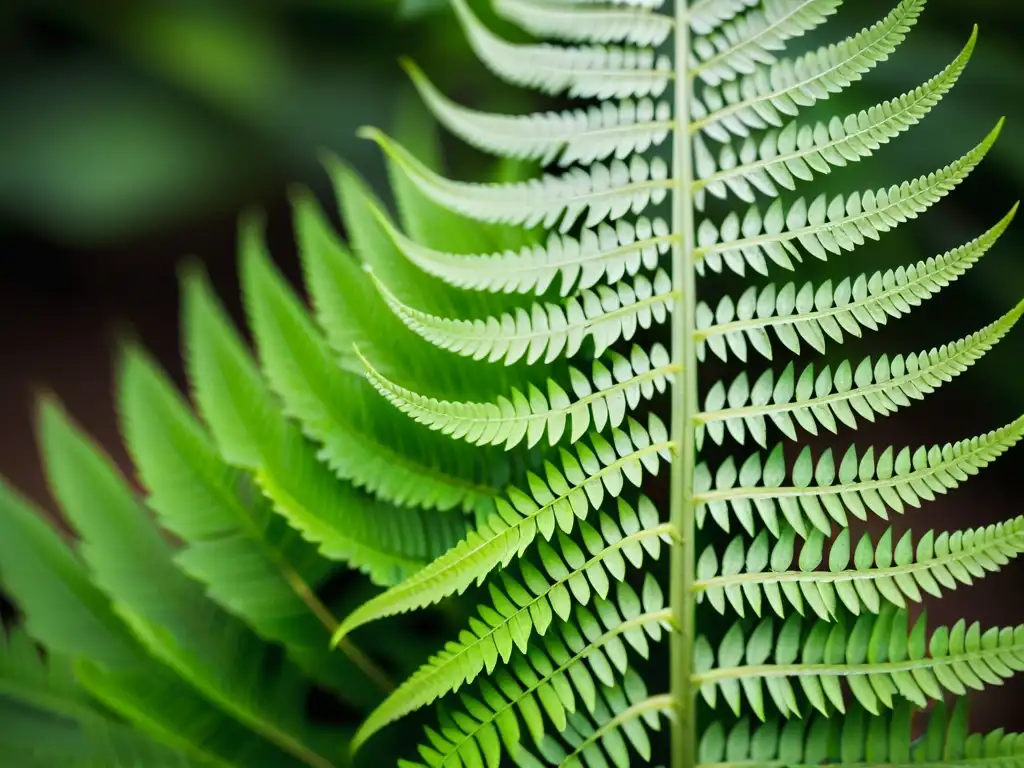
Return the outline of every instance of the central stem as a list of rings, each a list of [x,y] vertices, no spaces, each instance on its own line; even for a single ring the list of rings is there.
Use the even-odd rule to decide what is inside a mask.
[[[676,298],[672,318],[672,360],[683,368],[673,386],[671,438],[676,450],[676,460],[672,468],[670,495],[670,520],[674,534],[670,570],[670,602],[675,630],[671,637],[670,657],[671,695],[676,712],[671,735],[671,768],[692,768],[696,763],[697,740],[695,692],[691,683],[695,626],[695,602],[691,590],[695,576],[694,470],[696,465],[695,418],[698,411],[697,366],[695,340],[695,306],[694,221],[692,196],[693,168],[689,137],[689,122],[692,81],[689,70],[690,37],[688,0],[675,0],[675,74],[672,218],[674,235],[678,237],[672,251],[673,280]]]

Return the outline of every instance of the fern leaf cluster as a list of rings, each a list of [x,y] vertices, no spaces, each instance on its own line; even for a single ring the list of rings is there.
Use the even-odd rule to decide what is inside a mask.
[[[0,578],[25,615],[0,646],[0,755],[31,755],[33,765],[341,766],[381,747],[380,734],[434,703],[440,712],[415,751],[394,743],[384,761],[410,768],[705,766],[1024,765],[1024,742],[1019,735],[970,732],[965,694],[1001,683],[1024,667],[1024,628],[961,622],[932,630],[916,606],[989,576],[1024,552],[1024,518],[952,532],[861,531],[867,520],[911,513],[960,486],[1024,438],[1024,418],[943,444],[875,446],[845,436],[919,402],[973,367],[1015,327],[1024,305],[992,311],[973,334],[901,354],[839,355],[838,347],[905,316],[971,271],[1011,224],[1017,207],[980,237],[936,257],[862,274],[840,262],[943,203],[985,159],[1003,124],[935,172],[867,190],[822,194],[813,184],[883,152],[933,113],[966,72],[978,32],[946,67],[915,89],[850,115],[831,114],[828,102],[892,56],[923,15],[925,0],[906,0],[856,36],[820,45],[841,0],[679,0],[667,11],[659,0],[491,0],[495,15],[538,40],[517,43],[492,28],[469,0],[451,0],[455,16],[480,62],[502,81],[584,102],[575,108],[522,115],[489,114],[455,102],[413,62],[403,63],[426,106],[444,128],[484,153],[543,166],[537,175],[492,181],[451,179],[382,130],[364,129],[388,163],[397,216],[339,159],[326,161],[350,242],[342,242],[309,192],[292,196],[309,309],[273,265],[257,216],[243,219],[239,243],[243,303],[255,350],[250,351],[198,266],[181,272],[188,400],[135,341],[124,346],[117,394],[124,436],[146,494],[142,498],[51,397],[40,405],[40,436],[49,480],[76,538],[67,544],[13,491],[0,488]],[[395,686],[382,670],[373,632],[444,601],[466,625]],[[358,730],[316,728],[304,715],[314,686],[361,712]],[[361,571],[380,591],[340,610],[325,596],[340,567]],[[837,262],[834,277],[811,281],[799,274],[810,259]],[[19,724],[30,721],[51,738],[29,744]],[[719,294],[717,272],[741,287]]]

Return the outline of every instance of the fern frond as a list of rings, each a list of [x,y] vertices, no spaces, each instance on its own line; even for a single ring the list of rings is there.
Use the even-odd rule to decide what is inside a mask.
[[[785,59],[738,80],[725,83],[716,88],[708,88],[691,102],[691,130],[701,131],[714,141],[728,142],[732,136],[746,137],[754,130],[783,126],[783,116],[796,116],[800,110],[843,90],[887,58],[903,40],[922,12],[926,0],[902,0],[898,7],[873,26],[837,44],[827,45],[794,59]]]
[[[87,572],[85,563],[61,541],[56,531],[48,525],[40,514],[0,482],[0,582],[23,611],[25,631],[55,658],[75,662],[75,679],[110,711],[177,751],[191,756],[204,765],[228,768],[241,758],[293,765],[289,757],[210,703],[185,681],[142,649],[104,592],[99,589]],[[28,671],[28,666],[18,663],[18,671]]]
[[[797,683],[812,706],[827,717],[833,709],[845,714],[847,707],[840,680],[845,680],[850,693],[867,712],[877,716],[882,709],[892,709],[902,698],[923,708],[930,699],[941,700],[946,691],[962,697],[968,689],[981,690],[987,685],[998,685],[1017,672],[1024,671],[1024,627],[982,630],[978,622],[968,627],[962,619],[951,628],[940,627],[928,639],[924,615],[915,624],[908,637],[908,614],[904,611],[885,611],[879,616],[863,613],[849,630],[841,623],[815,623],[804,633],[804,620],[795,614],[785,621],[776,637],[772,619],[763,619],[747,637],[740,623],[733,626],[719,646],[715,668],[707,668],[714,656],[706,640],[698,640],[697,663],[693,680],[705,700],[714,708],[719,693],[737,715],[745,702],[762,721],[765,717],[763,685],[783,716],[799,715],[793,683]]]
[[[548,541],[558,529],[567,534],[573,530],[577,518],[584,519],[592,509],[598,509],[607,495],[614,498],[620,496],[626,481],[638,486],[645,472],[656,476],[661,462],[670,460],[671,445],[664,424],[652,413],[646,429],[633,419],[628,419],[628,432],[612,429],[610,442],[594,432],[590,436],[590,447],[580,441],[571,451],[559,450],[560,467],[545,461],[544,478],[529,472],[528,479],[530,494],[511,487],[507,500],[497,500],[498,512],[448,552],[402,582],[357,608],[343,621],[335,639],[343,637],[359,626],[378,619],[433,604],[447,596],[465,590],[474,582],[480,583],[495,567],[507,565],[526,551],[539,534]]]
[[[620,426],[630,411],[638,407],[642,399],[650,400],[657,392],[664,392],[670,379],[678,373],[679,366],[671,363],[666,349],[656,343],[649,354],[635,345],[629,358],[610,351],[607,356],[610,369],[600,360],[595,360],[589,377],[575,368],[568,368],[571,387],[577,399],[571,400],[563,388],[553,379],[547,380],[547,395],[531,384],[526,394],[513,387],[508,397],[499,396],[495,402],[463,402],[441,401],[408,390],[383,377],[366,361],[367,376],[383,397],[414,420],[451,437],[477,445],[501,445],[508,450],[523,442],[532,448],[547,434],[549,444],[554,445],[567,436],[570,443],[575,443],[592,428],[597,433]]]
[[[584,229],[576,236],[552,234],[546,243],[525,247],[519,251],[488,254],[460,254],[436,251],[416,243],[391,226],[386,227],[396,247],[417,267],[453,286],[479,291],[544,294],[557,279],[560,283],[559,294],[567,296],[575,290],[585,291],[600,282],[616,283],[626,275],[634,276],[642,269],[653,271],[676,238],[668,234],[668,226],[664,220],[640,218],[633,224],[620,219],[614,227],[603,223],[595,229]]]
[[[666,272],[659,269],[652,279],[639,274],[631,285],[621,280],[614,289],[604,286],[584,290],[560,304],[535,302],[512,313],[480,319],[457,319],[435,316],[406,305],[375,277],[375,282],[388,306],[410,330],[436,346],[463,356],[511,365],[521,360],[532,364],[577,356],[587,340],[593,341],[593,356],[599,356],[619,340],[631,340],[638,330],[664,323],[674,299],[671,280]]]
[[[856,616],[863,611],[879,613],[885,602],[904,609],[908,601],[921,602],[924,594],[941,598],[943,589],[954,590],[961,584],[968,585],[999,569],[1024,551],[1024,517],[1001,524],[938,535],[928,531],[915,546],[909,531],[893,545],[893,529],[887,529],[875,546],[866,532],[853,548],[850,530],[844,528],[832,543],[827,556],[827,570],[819,570],[826,557],[824,535],[813,531],[796,556],[795,531],[787,527],[774,545],[763,530],[749,547],[742,537],[733,538],[720,559],[711,545],[698,560],[697,577],[693,589],[699,599],[705,599],[720,613],[725,613],[727,605],[742,617],[747,604],[760,617],[764,600],[781,619],[789,616],[789,606],[804,616],[808,607],[822,621],[834,621],[843,607]],[[798,570],[792,569],[797,556]]]
[[[445,550],[465,533],[466,520],[462,514],[393,506],[362,493],[340,479],[317,458],[317,450],[278,409],[243,344],[200,272],[185,274],[183,289],[187,362],[198,408],[208,425],[223,457],[231,464],[253,471],[262,490],[271,498],[276,509],[329,559],[346,561],[367,572],[379,584],[393,583]]]
[[[819,717],[770,722],[752,727],[748,718],[744,718],[727,730],[720,721],[712,724],[702,736],[699,752],[699,765],[708,766],[729,764],[756,765],[760,768],[785,768],[796,765],[830,765],[836,768],[869,768],[880,765],[912,765],[924,768],[947,768],[990,765],[1002,768],[1020,768],[1024,763],[1024,736],[999,730],[989,734],[969,733],[967,722],[967,701],[958,698],[950,713],[944,702],[939,701],[928,715],[922,738],[915,738],[914,714],[910,706],[900,703],[883,716],[870,716],[861,707],[852,707],[842,719]]]
[[[648,48],[585,46],[569,48],[544,44],[512,44],[490,31],[469,8],[465,0],[451,0],[471,46],[483,64],[498,76],[513,84],[536,89],[549,94],[567,93],[574,97],[607,99],[661,95],[673,77],[670,59]]]
[[[633,156],[628,165],[616,159],[607,165],[596,164],[587,170],[575,168],[558,177],[549,175],[528,181],[505,184],[487,184],[451,181],[429,170],[405,149],[375,129],[362,129],[361,135],[376,141],[413,184],[426,196],[439,205],[479,221],[551,227],[559,223],[559,232],[566,233],[578,219],[587,227],[593,227],[610,217],[616,219],[630,212],[639,215],[650,205],[662,202],[671,186],[666,163],[656,156],[649,162],[638,155]]]
[[[779,536],[779,508],[788,523],[805,539],[809,534],[807,523],[829,536],[831,532],[831,518],[842,527],[848,527],[847,511],[863,521],[869,511],[885,519],[891,511],[902,514],[906,506],[919,507],[922,503],[955,488],[1000,456],[1024,436],[1024,416],[1010,424],[981,436],[951,444],[895,451],[890,447],[879,453],[876,460],[874,448],[867,448],[859,457],[855,445],[846,451],[837,471],[831,449],[826,449],[815,463],[808,446],[801,452],[791,471],[791,486],[782,486],[787,474],[781,444],[770,454],[763,465],[760,454],[753,454],[738,470],[731,457],[721,464],[713,479],[705,464],[698,467],[696,483],[699,521],[710,514],[720,527],[729,531],[730,509],[747,531],[754,531],[754,509],[771,531]]]
[[[757,141],[747,136],[738,149],[731,143],[724,145],[716,157],[698,136],[694,142],[696,179],[692,188],[701,207],[705,192],[724,200],[730,193],[745,202],[754,203],[756,192],[773,197],[779,196],[779,188],[795,190],[797,182],[814,180],[816,174],[830,174],[833,168],[841,168],[870,156],[882,146],[922,121],[958,81],[972,55],[977,39],[976,27],[968,42],[957,58],[940,73],[913,91],[844,118],[834,117],[828,121],[802,125],[794,120],[780,130],[769,131]]]
[[[361,377],[342,370],[279,273],[275,270],[255,228],[244,234],[242,276],[250,321],[267,378],[282,398],[288,413],[298,419],[309,436],[324,446],[320,455],[339,475],[383,499],[402,506],[417,506],[447,510],[457,506],[467,510],[487,507],[499,488],[487,486],[488,475],[495,475],[485,464],[494,458],[486,453],[471,453],[395,417],[392,411],[385,409]]]
[[[414,63],[403,59],[403,65],[431,113],[451,132],[480,150],[501,156],[526,160],[537,160],[544,166],[556,161],[561,167],[577,163],[586,164],[612,157],[623,159],[662,144],[673,129],[670,106],[664,101],[655,102],[649,99],[604,102],[599,106],[568,111],[515,115],[492,114],[470,109],[451,101],[434,86]]]
[[[720,228],[705,219],[698,228],[697,269],[702,275],[706,268],[719,273],[724,266],[742,277],[747,265],[756,272],[766,275],[769,261],[792,271],[792,257],[801,260],[801,254],[794,241],[816,258],[826,261],[830,253],[838,255],[854,249],[926,211],[963,182],[984,158],[1002,130],[1002,119],[984,140],[959,160],[937,171],[898,186],[828,199],[823,193],[809,203],[801,197],[786,210],[778,199],[762,214],[756,206],[750,206],[742,220],[735,212],[727,216]]]
[[[307,684],[290,663],[271,666],[273,649],[260,641],[247,627],[206,600],[200,585],[175,568],[170,547],[107,458],[99,453],[51,400],[42,402],[40,418],[40,436],[50,483],[69,521],[83,537],[82,553],[96,583],[143,647],[223,714],[274,746],[284,764],[331,768],[332,762],[314,746],[316,739],[301,715]],[[259,688],[252,686],[256,670],[263,670]]]
[[[788,439],[797,440],[797,426],[816,436],[819,425],[834,434],[841,424],[856,430],[858,417],[873,422],[877,416],[886,416],[923,398],[968,369],[1010,332],[1024,312],[1024,301],[996,322],[958,341],[914,354],[864,359],[855,366],[846,360],[837,365],[834,372],[826,364],[816,375],[814,365],[809,365],[796,377],[792,363],[777,377],[768,369],[751,385],[743,372],[727,387],[720,381],[710,388],[705,403],[705,411],[695,417],[714,443],[722,444],[726,433],[741,444],[748,434],[762,447],[766,447],[767,425],[770,420]]]
[[[693,40],[690,73],[712,86],[746,75],[754,74],[760,65],[768,65],[777,61],[772,52],[784,50],[787,41],[800,37],[823,23],[838,9],[843,0],[766,0],[763,7],[754,9],[705,36]]]
[[[274,511],[249,477],[224,463],[165,374],[140,350],[131,346],[125,351],[120,386],[120,405],[126,442],[150,495],[148,501],[163,525],[188,544],[173,559],[186,573],[206,586],[211,599],[251,626],[263,638],[283,644],[295,662],[314,679],[331,686],[344,696],[361,687],[353,685],[353,669],[345,666],[340,657],[328,655],[325,639],[336,629],[336,621],[314,592],[330,570],[328,562],[315,557],[315,548],[300,537]]]
[[[357,347],[384,372],[401,380],[419,370],[434,370],[431,383],[434,392],[460,396],[473,396],[481,390],[477,363],[456,358],[420,339],[403,325],[384,303],[364,267],[338,239],[325,215],[307,195],[297,195],[295,201],[297,235],[307,284],[318,320],[328,343],[337,355],[343,370],[362,376],[363,366],[355,352]],[[454,292],[442,296],[436,285],[408,280],[402,270],[413,268],[392,243],[375,212],[378,208],[363,187],[347,169],[335,169],[351,237],[361,251],[374,255],[374,269],[432,308],[439,306],[449,311],[486,311],[489,305],[463,301],[453,308],[447,300]],[[475,459],[499,470],[507,465],[506,461],[480,454]],[[487,385],[492,387],[506,380],[505,369],[494,371]]]
[[[559,530],[557,547],[542,541],[538,547],[540,567],[520,561],[521,580],[501,572],[501,584],[490,583],[490,604],[479,607],[479,618],[473,618],[456,641],[451,641],[402,684],[364,722],[354,740],[356,748],[388,724],[475,680],[482,672],[492,675],[499,662],[508,664],[515,649],[527,654],[534,634],[544,635],[553,620],[570,621],[573,604],[586,606],[593,597],[607,600],[611,584],[623,582],[627,564],[640,569],[646,556],[657,560],[671,527],[658,522],[657,509],[642,495],[636,510],[619,497],[617,519],[606,513],[600,513],[597,529],[582,520],[579,525],[585,550]]]
[[[628,43],[640,46],[658,47],[672,32],[674,21],[669,15],[654,13],[642,7],[606,7],[596,8],[560,6],[539,0],[494,0],[494,9],[498,15],[536,36],[576,42],[607,43]]]
[[[596,599],[593,611],[578,606],[573,621],[559,623],[557,630],[544,635],[544,645],[533,644],[528,651],[481,684],[479,695],[462,694],[461,699],[466,712],[452,715],[449,725],[439,733],[428,729],[431,746],[419,748],[426,765],[441,767],[472,764],[498,768],[502,746],[515,760],[523,740],[520,718],[534,744],[540,746],[545,738],[545,715],[557,732],[565,731],[569,716],[581,705],[589,711],[596,710],[599,686],[614,687],[629,670],[628,647],[644,658],[648,652],[648,637],[657,642],[670,617],[663,607],[663,598],[655,580],[648,575],[641,598],[625,583],[619,584],[615,601]]]
[[[960,277],[991,249],[1013,220],[1018,209],[1016,204],[1008,215],[982,236],[959,248],[909,266],[843,280],[834,286],[829,280],[816,287],[809,282],[798,288],[793,282],[777,288],[773,283],[759,290],[752,285],[737,299],[723,297],[713,312],[705,302],[696,307],[698,354],[702,360],[708,347],[719,359],[726,360],[730,353],[746,362],[748,345],[770,360],[773,356],[768,329],[793,353],[800,354],[802,341],[818,352],[825,353],[827,340],[843,343],[845,333],[860,338],[864,329],[877,330],[892,318],[900,318]]]

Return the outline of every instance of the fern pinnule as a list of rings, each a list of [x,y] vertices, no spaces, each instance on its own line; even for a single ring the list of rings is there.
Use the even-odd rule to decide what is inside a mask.
[[[865,329],[875,331],[893,319],[902,317],[960,277],[991,249],[1016,216],[1017,204],[1011,212],[984,235],[957,249],[912,265],[841,280],[834,287],[831,280],[818,285],[787,283],[780,288],[770,284],[761,289],[751,285],[738,299],[723,297],[713,312],[707,303],[699,303],[696,310],[698,359],[703,361],[709,348],[718,359],[726,360],[731,354],[746,363],[748,346],[768,359],[774,359],[768,328],[789,351],[799,355],[802,343],[823,354],[829,342],[842,344],[846,334],[859,338]]]
[[[815,531],[797,547],[796,532],[787,526],[774,544],[763,530],[749,547],[743,536],[734,537],[719,559],[714,546],[708,546],[699,558],[693,590],[723,615],[728,607],[742,618],[748,605],[756,616],[761,616],[765,602],[780,619],[789,616],[789,605],[801,615],[807,615],[807,608],[822,621],[834,621],[846,611],[855,616],[864,611],[879,613],[886,603],[905,609],[910,602],[921,602],[925,595],[941,598],[943,589],[953,590],[998,570],[1024,551],[1024,521],[1019,517],[1005,523],[952,533],[925,533],[915,548],[909,530],[894,544],[893,528],[888,528],[875,545],[866,532],[854,547],[849,527],[841,530],[827,553],[827,569],[819,569],[826,559],[824,534]],[[799,569],[793,570],[794,556]]]
[[[717,444],[722,444],[726,433],[742,445],[747,435],[765,448],[768,421],[790,440],[798,439],[796,427],[816,436],[819,426],[832,433],[838,433],[840,425],[856,429],[859,418],[873,422],[879,416],[886,416],[921,399],[965,371],[1008,334],[1024,312],[1023,302],[997,321],[961,340],[915,354],[867,358],[854,366],[848,359],[838,363],[834,371],[826,365],[816,372],[813,365],[807,365],[797,376],[792,361],[777,378],[768,369],[751,384],[746,373],[741,373],[727,386],[720,380],[708,390],[704,410],[696,417],[706,434]]]
[[[755,192],[775,198],[780,189],[795,190],[798,182],[813,180],[817,174],[826,174],[869,157],[882,146],[922,121],[959,80],[974,51],[978,32],[976,28],[958,57],[941,72],[919,87],[901,96],[845,117],[833,117],[826,123],[802,124],[793,119],[783,128],[770,131],[757,142],[748,135],[737,149],[732,141],[722,146],[717,157],[713,155],[704,141],[698,138],[694,142],[695,180],[693,188],[698,207],[703,207],[705,193],[724,200],[730,194],[747,203],[755,202]]]

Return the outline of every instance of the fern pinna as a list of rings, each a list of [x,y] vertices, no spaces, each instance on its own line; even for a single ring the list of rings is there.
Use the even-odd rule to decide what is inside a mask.
[[[842,267],[827,281],[786,280],[817,260],[841,257],[928,210],[967,178],[997,139],[998,126],[957,161],[901,185],[839,194],[800,194],[800,186],[870,156],[924,119],[962,75],[976,41],[921,87],[855,115],[804,114],[884,62],[919,20],[925,0],[903,0],[890,14],[851,38],[788,57],[790,42],[825,24],[842,0],[679,0],[670,12],[657,0],[492,0],[498,17],[555,44],[509,42],[463,0],[451,2],[472,47],[489,70],[513,84],[591,101],[578,109],[519,116],[485,114],[452,101],[412,62],[405,65],[424,102],[443,127],[480,150],[549,171],[485,184],[449,180],[394,138],[367,129],[387,157],[399,214],[397,220],[344,163],[328,160],[353,254],[308,192],[294,194],[295,226],[315,321],[277,273],[264,247],[259,219],[244,220],[240,248],[245,307],[258,352],[256,365],[198,267],[183,270],[185,352],[197,419],[162,371],[136,344],[124,349],[119,392],[124,435],[148,494],[144,502],[49,397],[41,404],[40,433],[49,479],[80,544],[69,549],[12,490],[0,495],[0,574],[26,617],[0,654],[0,755],[19,765],[332,766],[363,759],[377,734],[436,701],[441,713],[416,752],[399,743],[366,763],[439,768],[586,766],[1024,765],[1024,736],[969,731],[964,695],[1024,670],[1024,627],[929,626],[916,604],[995,572],[1024,548],[1024,519],[951,533],[856,532],[866,520],[912,510],[955,488],[1021,439],[1024,420],[948,445],[799,445],[891,414],[964,372],[1013,328],[1024,302],[965,338],[920,352],[860,359],[835,358],[837,346],[908,313],[976,265],[1012,221],[1013,211],[981,237],[942,255],[868,275]],[[388,654],[374,625],[470,591],[474,601],[465,628],[394,689],[371,655]],[[328,690],[367,715],[356,733],[313,725],[303,713],[310,685]],[[385,590],[339,615],[322,589],[339,561],[362,571]],[[745,289],[717,297],[715,273],[730,273]]]

